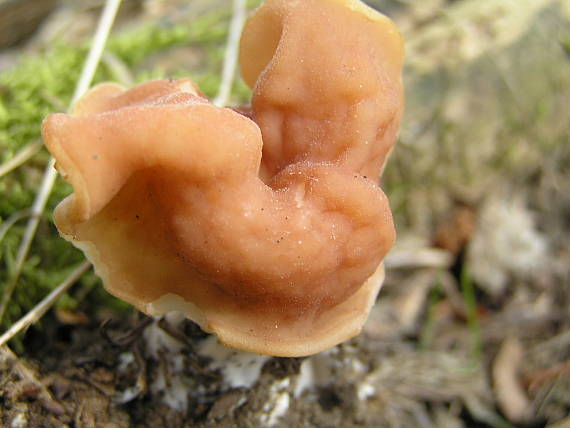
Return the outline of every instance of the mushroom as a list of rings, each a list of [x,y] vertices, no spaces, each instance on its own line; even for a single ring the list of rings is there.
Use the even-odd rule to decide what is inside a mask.
[[[95,87],[80,100],[70,114],[50,114],[43,123],[43,137],[63,177],[72,184],[74,192],[57,206],[54,219],[61,234],[84,252],[109,291],[151,316],[179,310],[230,347],[277,356],[302,356],[320,352],[359,333],[384,279],[382,260],[396,238],[388,202],[377,181],[394,142],[402,110],[402,40],[392,21],[354,0],[268,0],[254,14],[244,27],[240,55],[243,78],[253,89],[251,118],[230,109],[213,106],[188,79],[151,81],[128,90],[110,82]]]

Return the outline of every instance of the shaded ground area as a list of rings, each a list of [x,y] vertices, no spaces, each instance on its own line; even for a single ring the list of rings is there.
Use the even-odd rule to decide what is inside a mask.
[[[447,427],[480,426],[566,427],[570,425],[570,144],[570,4],[563,0],[495,1],[431,0],[423,2],[370,1],[398,21],[407,41],[407,109],[400,140],[383,178],[398,224],[399,242],[387,261],[387,281],[362,335],[348,343],[308,359],[260,359],[235,353],[218,360],[205,350],[210,340],[190,322],[175,325],[148,320],[105,295],[91,273],[36,327],[11,344],[16,354],[5,348],[0,353],[0,425],[14,427],[241,426],[309,427],[394,426]],[[98,78],[130,83],[154,76],[181,76],[187,69],[211,96],[217,88],[230,2],[132,1],[124,11]],[[63,3],[25,43],[0,52],[0,88],[0,159],[4,162],[35,139],[42,115],[66,105],[71,90],[59,82],[74,82],[86,48],[77,44],[91,33],[98,10],[97,2]],[[59,239],[46,212],[4,328],[26,311],[66,275],[82,257]],[[0,227],[31,204],[48,156],[42,150],[17,170],[0,178]],[[18,67],[21,52],[57,60],[59,79],[35,85],[17,79],[9,70]],[[17,222],[0,238],[0,290],[7,282],[24,225]],[[226,366],[244,372],[258,365],[263,368],[250,386],[238,385]],[[66,47],[50,57],[46,41],[55,39]],[[248,97],[242,83],[233,88],[236,104]],[[59,182],[50,208],[70,189]],[[179,30],[177,24],[191,22],[192,31]],[[38,75],[54,73],[47,65]]]

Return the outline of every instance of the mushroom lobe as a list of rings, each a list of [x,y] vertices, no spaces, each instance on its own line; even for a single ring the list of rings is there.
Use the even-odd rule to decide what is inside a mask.
[[[108,291],[153,316],[178,309],[233,348],[281,356],[301,356],[318,352],[359,333],[383,280],[382,260],[396,238],[387,199],[376,183],[394,141],[402,109],[400,70],[402,51],[400,37],[389,20],[351,0],[269,0],[250,18],[243,32],[240,59],[245,80],[255,87],[250,118],[230,109],[213,106],[188,79],[151,81],[127,90],[115,84],[100,84],[87,93],[69,114],[52,114],[45,119],[42,130],[46,145],[55,158],[57,168],[75,191],[56,208],[55,220],[61,234],[85,252]],[[350,44],[351,52],[338,53]],[[301,40],[311,40],[300,50]]]

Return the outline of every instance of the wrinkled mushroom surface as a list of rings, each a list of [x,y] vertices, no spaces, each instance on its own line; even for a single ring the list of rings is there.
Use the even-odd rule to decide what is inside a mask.
[[[283,356],[308,355],[325,349],[359,333],[383,280],[382,260],[396,238],[388,203],[377,182],[395,138],[402,110],[402,40],[390,20],[353,0],[269,0],[249,20],[244,28],[240,56],[243,77],[254,89],[251,118],[211,104],[189,80],[157,80],[126,90],[115,84],[97,85],[78,102],[71,114],[50,114],[43,124],[44,140],[64,178],[72,184],[74,192],[56,208],[56,223],[62,235],[86,253],[109,291],[152,316],[179,309],[227,345],[250,351]]]

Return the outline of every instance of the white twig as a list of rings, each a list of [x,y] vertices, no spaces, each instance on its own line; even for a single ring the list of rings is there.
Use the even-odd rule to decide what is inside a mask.
[[[34,155],[40,150],[42,145],[39,140],[31,143],[27,145],[18,152],[10,159],[0,166],[0,178],[8,173],[13,170],[17,168],[24,163]]]
[[[449,252],[444,250],[433,248],[419,248],[411,250],[396,250],[389,253],[385,259],[385,265],[387,269],[414,268],[448,268],[451,264],[453,260],[453,255]]]
[[[43,212],[57,175],[55,168],[54,170],[55,161],[52,157],[49,162],[45,170],[42,184],[37,195],[31,210],[31,217],[28,223],[17,255],[14,272],[4,291],[4,295],[0,304],[0,321],[3,319],[8,303],[15,288],[22,270],[23,265],[28,254],[40,220],[40,216]],[[96,30],[93,41],[79,80],[76,86],[70,105],[72,106],[89,87],[92,81],[109,33],[120,4],[122,0],[107,0]]]
[[[54,168],[55,161],[51,158],[47,166],[42,183],[30,212],[30,218],[28,222],[16,257],[15,268],[6,286],[0,305],[0,321],[2,320],[9,302],[20,276],[22,269],[40,220],[40,217],[45,207],[49,195],[53,186],[56,176],[56,172]]]
[[[225,106],[230,96],[233,83],[236,71],[239,43],[241,33],[245,18],[246,4],[246,0],[233,0],[233,12],[225,51],[223,68],[222,73],[222,78],[218,93],[212,103],[217,106]]]
[[[84,262],[72,272],[72,274],[59,285],[38,304],[23,317],[11,326],[0,338],[0,348],[15,336],[40,319],[67,290],[92,266],[89,262]]]
[[[73,97],[72,96],[71,106],[89,89],[94,75],[101,58],[106,42],[121,2],[121,0],[107,0],[98,24],[91,47],[79,80],[77,83]]]

